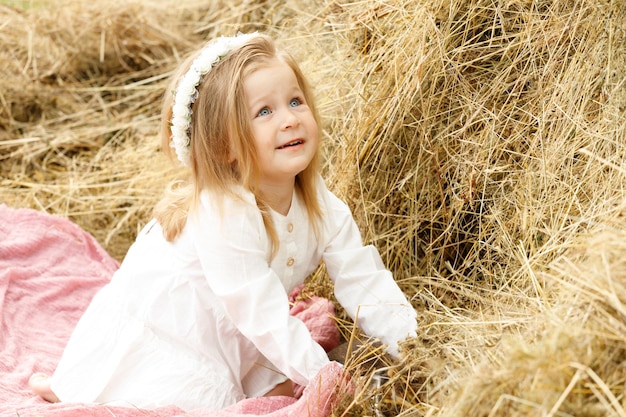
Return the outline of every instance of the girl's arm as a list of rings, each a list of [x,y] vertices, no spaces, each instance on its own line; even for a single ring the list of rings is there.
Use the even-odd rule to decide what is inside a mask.
[[[360,233],[348,207],[328,191],[327,208],[333,212],[326,217],[326,230],[328,238],[323,258],[329,275],[334,283],[336,299],[340,302],[352,319],[356,321],[361,329],[370,336],[379,338],[388,347],[388,351],[393,357],[398,357],[398,343],[408,337],[415,337],[417,329],[416,312],[396,283],[391,274],[383,264],[376,248],[370,245],[363,246]]]

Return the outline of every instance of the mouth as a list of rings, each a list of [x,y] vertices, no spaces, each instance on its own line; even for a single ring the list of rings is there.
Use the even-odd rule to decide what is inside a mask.
[[[302,144],[305,142],[301,139],[296,139],[281,146],[276,149],[285,149],[291,147],[297,146]]]

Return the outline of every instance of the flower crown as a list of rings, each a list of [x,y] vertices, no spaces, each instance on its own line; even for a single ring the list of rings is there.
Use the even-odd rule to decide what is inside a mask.
[[[197,86],[201,83],[204,76],[230,52],[241,47],[259,33],[255,32],[248,34],[239,34],[233,37],[219,37],[205,47],[191,65],[189,70],[182,76],[174,92],[174,98],[172,106],[172,116],[170,128],[171,132],[171,139],[170,146],[174,148],[178,159],[186,166],[190,166],[190,131],[192,116],[192,105],[198,97]]]

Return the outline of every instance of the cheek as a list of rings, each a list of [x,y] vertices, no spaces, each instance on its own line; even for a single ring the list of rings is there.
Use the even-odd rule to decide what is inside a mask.
[[[302,124],[306,125],[307,130],[312,133],[313,129],[317,129],[317,123],[313,114],[311,110],[307,108],[306,110],[301,113],[300,113],[299,117]]]
[[[262,148],[263,144],[266,140],[266,136],[267,136],[262,128],[254,126],[251,130],[252,135],[253,143],[257,150],[262,150],[259,148]]]
[[[252,125],[252,130],[251,130],[256,140],[262,141],[267,140],[267,137],[271,135],[271,127],[272,126],[267,123],[260,123]]]
[[[308,123],[309,126],[307,130],[308,130],[312,138],[319,141],[319,128],[315,120],[311,115],[311,117]]]

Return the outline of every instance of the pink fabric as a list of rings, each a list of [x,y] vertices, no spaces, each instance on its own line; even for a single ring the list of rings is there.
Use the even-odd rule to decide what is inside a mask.
[[[95,239],[69,220],[28,209],[13,209],[0,204],[0,416],[48,417],[109,416],[126,417],[172,417],[184,415],[194,417],[238,417],[264,415],[273,417],[300,416],[327,417],[338,388],[343,382],[341,365],[333,363],[324,368],[298,399],[286,397],[256,398],[245,400],[221,411],[197,410],[187,413],[173,406],[150,410],[90,404],[64,403],[51,404],[32,394],[27,384],[28,378],[35,372],[53,373],[66,342],[82,313],[97,290],[107,282],[119,264],[105,252]],[[328,350],[339,343],[339,335],[332,318],[332,304],[325,299],[315,299],[296,302],[292,313],[304,321],[318,341]]]
[[[302,285],[295,288],[290,295],[290,300],[293,304],[290,311],[290,314],[297,317],[306,324],[312,336],[327,352],[337,347],[340,343],[340,335],[334,320],[334,306],[330,300],[316,296],[302,300],[297,300],[297,297],[303,287]]]

